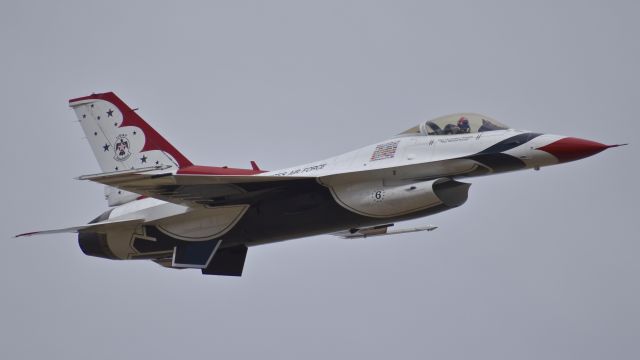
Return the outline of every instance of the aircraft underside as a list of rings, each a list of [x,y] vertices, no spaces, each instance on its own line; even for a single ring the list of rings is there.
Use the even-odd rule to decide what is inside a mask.
[[[397,216],[377,217],[365,216],[349,210],[337,203],[328,188],[311,179],[295,181],[284,189],[268,195],[252,203],[230,230],[223,235],[209,239],[185,240],[185,234],[171,234],[163,226],[145,225],[139,226],[129,232],[98,233],[82,232],[78,235],[79,244],[84,254],[111,259],[148,259],[153,260],[164,266],[172,267],[174,249],[184,249],[186,256],[180,260],[187,265],[202,263],[201,259],[208,260],[209,266],[203,268],[204,274],[231,275],[241,275],[247,247],[303,237],[337,232],[348,229],[354,232],[359,229],[383,225],[391,225],[395,222],[427,216],[459,206],[466,201],[469,185],[451,180],[439,182],[435,187],[435,192],[441,201],[423,203],[414,210]],[[206,234],[208,229],[200,227],[199,234]],[[210,260],[206,252],[216,252]],[[94,224],[105,219],[98,217]],[[213,225],[208,232],[215,233]],[[414,185],[406,185],[407,190]]]

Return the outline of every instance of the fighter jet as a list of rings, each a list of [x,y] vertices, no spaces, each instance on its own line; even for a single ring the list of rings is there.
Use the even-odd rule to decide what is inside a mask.
[[[68,228],[27,233],[16,236],[68,232],[77,233],[80,248],[87,255],[111,259],[146,259],[167,267],[200,269],[202,274],[241,276],[248,247],[320,234],[330,234],[346,238],[360,238],[436,229],[430,225],[403,229],[391,228],[399,221],[419,218],[455,208],[466,202],[470,184],[462,181],[470,178],[526,169],[535,169],[581,159],[619,145],[607,145],[578,138],[515,130],[485,115],[470,113],[448,115],[421,123],[388,139],[331,158],[273,171],[261,170],[253,160],[250,169],[195,165],[111,91],[69,100],[101,169],[100,173],[77,178],[106,185],[105,193],[109,209],[87,224]]]

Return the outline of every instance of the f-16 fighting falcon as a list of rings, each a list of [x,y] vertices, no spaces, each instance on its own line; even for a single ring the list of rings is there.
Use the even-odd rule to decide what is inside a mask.
[[[105,194],[110,208],[88,224],[69,228],[28,233],[17,236],[66,232],[77,233],[80,247],[85,254],[110,259],[146,259],[166,267],[200,269],[203,274],[237,276],[242,274],[248,247],[256,245],[321,234],[330,234],[346,238],[359,238],[435,229],[431,226],[397,229],[393,227],[395,222],[423,217],[460,206],[467,200],[470,184],[460,181],[469,178],[518,170],[533,169],[578,160],[617,146],[571,137],[514,130],[484,115],[469,113],[448,115],[421,123],[386,140],[326,159],[275,171],[264,171],[252,160],[250,169],[195,165],[112,92],[71,99],[68,103],[75,113],[101,169],[100,173],[78,177],[106,185]]]

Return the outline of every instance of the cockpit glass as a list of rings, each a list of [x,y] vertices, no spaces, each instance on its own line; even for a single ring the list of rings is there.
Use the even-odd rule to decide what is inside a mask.
[[[499,130],[506,130],[508,127],[488,117],[478,114],[455,114],[441,117],[424,123],[407,130],[400,134],[415,135],[421,134],[426,135],[444,135],[463,134],[476,133]]]

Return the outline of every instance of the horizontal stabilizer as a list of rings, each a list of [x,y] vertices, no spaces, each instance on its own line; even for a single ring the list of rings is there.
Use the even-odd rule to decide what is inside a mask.
[[[15,238],[28,236],[49,234],[66,233],[91,232],[96,232],[98,233],[105,232],[116,227],[133,227],[143,223],[144,219],[134,219],[132,220],[107,221],[71,227],[49,230],[38,231],[19,234],[15,236]]]

